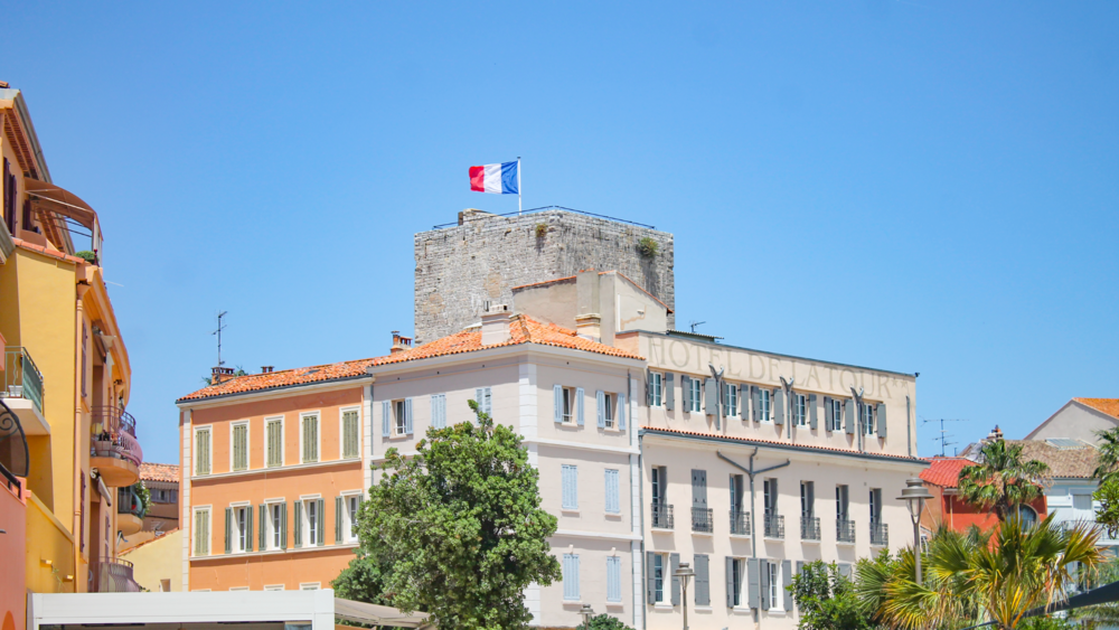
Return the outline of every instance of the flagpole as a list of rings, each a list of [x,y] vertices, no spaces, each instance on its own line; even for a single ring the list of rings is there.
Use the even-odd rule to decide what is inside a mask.
[[[521,180],[521,158],[519,155],[517,160],[518,166],[518,216],[522,215],[522,210],[523,208],[522,203]]]

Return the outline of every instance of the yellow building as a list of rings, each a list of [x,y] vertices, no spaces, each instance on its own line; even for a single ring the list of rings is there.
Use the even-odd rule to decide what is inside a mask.
[[[26,508],[26,590],[38,593],[136,590],[129,565],[117,559],[118,530],[133,524],[139,530],[131,486],[137,482],[142,453],[136,438],[136,421],[124,410],[130,395],[131,376],[128,357],[103,277],[100,226],[96,212],[77,196],[53,183],[21,92],[0,81],[0,153],[2,157],[3,220],[0,229],[0,333],[5,341],[5,358],[0,385],[0,414],[18,417],[19,424],[10,440],[26,440],[25,461],[0,456],[0,472],[5,478],[20,477]]]

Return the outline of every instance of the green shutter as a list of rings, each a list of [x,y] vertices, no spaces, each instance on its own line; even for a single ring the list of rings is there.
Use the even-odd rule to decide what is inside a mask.
[[[267,504],[261,504],[259,507],[259,550],[263,551],[263,550],[267,549],[267,530],[268,508]]]
[[[288,507],[285,502],[281,516],[281,528],[280,549],[287,549],[288,531]]]
[[[325,535],[325,518],[324,499],[317,499],[317,506],[316,515],[317,525],[316,529],[317,533],[317,541],[314,542],[319,546],[324,545]]]
[[[343,458],[355,458],[359,456],[359,438],[358,415],[358,411],[348,411],[343,414]]]
[[[230,554],[232,550],[232,508],[225,508],[225,553]]]
[[[343,541],[344,510],[343,497],[339,496],[335,498],[335,544],[341,544]]]
[[[303,507],[302,502],[296,501],[294,504],[293,514],[294,524],[294,547],[298,548],[302,547],[302,517]]]

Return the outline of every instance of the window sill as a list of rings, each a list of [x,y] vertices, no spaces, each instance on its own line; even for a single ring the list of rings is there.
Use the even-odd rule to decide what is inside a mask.
[[[561,514],[569,516],[579,516],[581,511],[577,508],[561,508]]]
[[[766,611],[767,616],[774,617],[784,617],[788,615],[788,611],[781,609],[770,609]]]
[[[621,512],[606,512],[605,517],[612,520],[620,520],[623,516]]]
[[[693,612],[705,614],[710,614],[714,612],[712,607],[708,606],[698,606],[698,605],[694,607]]]
[[[751,537],[750,534],[732,534],[729,534],[729,537],[736,539],[748,539]]]
[[[855,546],[856,543],[853,541],[837,541],[836,543],[837,545],[848,546]]]
[[[694,536],[713,537],[714,532],[710,532],[695,530],[693,529],[691,533]]]
[[[819,539],[803,539],[801,540],[802,544],[812,544],[817,545],[821,544],[821,540]]]
[[[675,607],[672,604],[663,602],[658,602],[654,604],[654,610],[667,611],[674,611]]]
[[[732,614],[737,614],[741,615],[748,614],[752,614],[753,609],[746,607],[736,606],[731,609]]]
[[[606,602],[606,607],[612,609],[624,609],[624,602]]]

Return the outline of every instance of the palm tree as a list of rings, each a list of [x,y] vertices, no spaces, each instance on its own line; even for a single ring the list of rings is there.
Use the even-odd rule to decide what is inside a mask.
[[[1036,460],[1022,461],[1022,445],[1010,445],[1001,438],[983,444],[979,452],[980,463],[962,469],[959,476],[959,491],[964,501],[982,509],[993,509],[1000,523],[1006,521],[1017,506],[1029,503],[1043,496],[1043,488],[1048,482],[1049,465]]]
[[[1096,545],[1099,534],[1089,523],[1067,530],[1054,523],[1052,514],[1039,523],[1030,526],[1015,515],[1007,520],[992,535],[975,531],[963,533],[941,528],[930,541],[925,561],[927,567],[922,585],[918,586],[914,580],[913,551],[908,549],[883,569],[879,560],[860,562],[858,593],[865,607],[876,612],[879,622],[888,627],[907,630],[948,629],[970,626],[979,621],[993,621],[999,630],[1017,629],[1028,611],[1048,607],[1064,599],[1079,575],[1093,574],[1104,558]]]
[[[1119,472],[1119,427],[1108,430],[1095,432],[1099,439],[1097,461],[1097,467],[1092,475],[1102,483]]]

